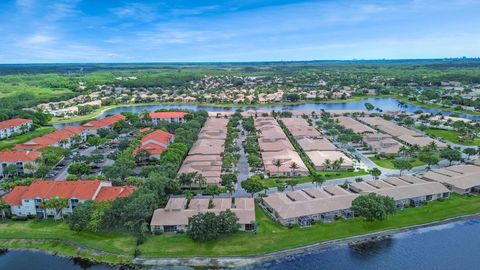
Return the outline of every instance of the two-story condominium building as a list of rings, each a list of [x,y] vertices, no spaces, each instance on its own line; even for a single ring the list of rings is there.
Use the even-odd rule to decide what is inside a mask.
[[[142,150],[149,152],[150,157],[158,159],[160,158],[160,156],[174,140],[174,135],[168,132],[161,130],[156,130],[152,132],[143,136],[141,140],[141,146],[135,150],[135,154]]]
[[[17,168],[16,175],[29,174],[36,172],[36,166],[35,164],[37,159],[41,156],[41,152],[27,151],[0,151],[0,180],[5,176],[5,171],[8,166],[14,166]]]
[[[33,121],[29,119],[17,118],[13,118],[15,119],[11,119],[4,121],[0,122],[0,139],[2,139],[10,137],[14,134],[21,134],[26,132],[30,130],[32,126],[33,122]]]
[[[98,132],[98,130],[105,129],[112,129],[114,124],[122,120],[126,120],[126,117],[120,114],[116,114],[103,118],[103,119],[91,121],[81,126],[81,127],[87,135],[96,135]]]
[[[56,147],[69,148],[78,143],[84,142],[86,139],[86,133],[79,127],[68,126],[63,129],[57,130],[39,137],[33,139],[29,141],[15,146],[15,149],[22,150],[28,150],[32,151],[52,146],[52,147]]]
[[[185,115],[189,114],[185,112],[150,112],[149,114],[151,121],[153,124],[157,124],[161,122],[178,123],[182,123],[186,122]]]
[[[454,166],[437,169],[432,170],[424,174],[422,178],[428,181],[434,181],[440,183],[444,185],[453,192],[460,194],[468,194],[473,192],[476,193],[480,192],[480,166],[472,165],[456,165]],[[479,161],[477,160],[476,164],[479,164]]]
[[[9,193],[1,198],[10,205],[12,214],[19,216],[35,215],[42,216],[55,214],[55,209],[42,209],[42,202],[55,197],[68,199],[68,207],[63,210],[63,214],[70,214],[78,204],[87,201],[100,201],[113,200],[120,197],[125,197],[130,195],[134,192],[134,188],[129,186],[119,187],[113,187],[110,182],[95,180],[83,181],[85,180],[71,181],[56,181],[38,180],[33,182],[28,186],[17,186]]]
[[[240,227],[240,231],[255,231],[255,206],[253,198],[226,198],[204,199],[193,199],[189,201],[184,198],[170,198],[165,208],[162,208],[155,210],[150,224],[152,232],[186,232],[188,228],[189,219],[196,214],[209,212],[217,214],[223,211],[229,210],[237,216]]]

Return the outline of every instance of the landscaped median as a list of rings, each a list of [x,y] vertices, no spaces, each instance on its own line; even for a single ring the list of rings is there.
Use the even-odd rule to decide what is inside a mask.
[[[324,177],[325,181],[350,177],[359,177],[369,175],[369,172],[364,170],[352,171],[347,170],[343,171],[319,171],[316,173]],[[307,183],[312,183],[312,176],[303,176],[301,177],[272,177],[261,180],[265,186],[270,188],[277,187],[279,181],[284,182],[284,183],[288,180],[297,180],[298,184]]]
[[[140,258],[190,257],[197,256],[215,257],[230,256],[253,256],[286,249],[303,246],[320,242],[397,228],[428,223],[469,214],[480,212],[480,196],[467,196],[451,195],[451,198],[441,201],[432,202],[420,207],[405,209],[382,221],[367,222],[360,218],[338,221],[330,223],[319,223],[307,228],[286,228],[272,221],[260,208],[256,208],[257,233],[239,233],[229,237],[205,243],[194,242],[186,235],[162,235],[149,237],[146,242],[138,247],[138,254]]]
[[[64,256],[80,257],[104,263],[117,264],[130,263],[134,256],[136,244],[136,238],[130,235],[121,233],[106,233],[78,232],[70,230],[67,224],[63,222],[49,221],[7,221],[0,224],[0,247],[11,248],[21,248],[41,250],[58,254]]]
[[[395,169],[395,167],[392,161],[396,159],[381,158],[375,157],[367,157],[377,165],[381,167],[391,169]],[[409,161],[412,166],[412,167],[416,167],[426,165],[425,163],[421,161],[417,158],[407,158],[409,159],[404,159],[408,161]]]

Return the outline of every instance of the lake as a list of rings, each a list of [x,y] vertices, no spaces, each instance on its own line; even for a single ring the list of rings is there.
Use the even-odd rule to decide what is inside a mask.
[[[257,269],[264,270],[308,270],[312,269],[365,270],[378,269],[401,270],[407,269],[426,270],[434,269],[438,270],[451,269],[473,270],[480,268],[480,219],[464,221],[420,229],[395,235],[389,238],[357,245],[341,245],[336,247],[319,250],[311,253],[286,257],[276,261],[260,265],[255,265],[238,269],[243,270]],[[30,269],[35,270],[78,269],[101,270],[114,268],[101,265],[90,265],[76,261],[36,252],[22,251],[12,251],[0,255],[0,269],[17,270]],[[148,269],[154,270],[175,269],[193,269],[188,267],[153,267]]]
[[[275,111],[287,110],[365,110],[364,104],[368,102],[378,108],[385,110],[399,110],[399,100],[394,98],[368,98],[363,100],[343,103],[307,103],[292,105],[279,105],[257,106],[233,106],[225,107],[190,104],[167,104],[149,105],[123,106],[117,107],[107,110],[98,116],[98,118],[102,118],[107,115],[112,114],[116,114],[124,112],[141,113],[144,111],[153,111],[161,109],[176,109],[199,110],[203,110],[211,112],[217,112],[234,111],[241,107],[244,110],[277,110]],[[449,115],[453,112],[437,109],[429,108],[412,104],[408,104],[403,110],[413,113],[418,110],[422,110],[423,112],[436,114],[441,113],[444,115]],[[459,114],[461,117],[474,120],[480,120],[480,116],[476,115],[463,114]],[[72,122],[74,123],[62,124],[55,124],[56,129],[65,127],[67,125],[79,125],[81,122]]]

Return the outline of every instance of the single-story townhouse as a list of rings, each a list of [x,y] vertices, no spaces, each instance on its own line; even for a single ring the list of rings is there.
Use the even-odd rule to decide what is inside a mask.
[[[424,174],[422,177],[424,180],[438,182],[444,185],[453,192],[460,194],[468,194],[473,192],[480,193],[480,166],[472,165],[457,165],[438,169],[434,169]]]
[[[353,212],[350,210],[353,200],[360,195],[345,190],[337,186],[332,186],[323,188],[313,188],[302,190],[274,193],[262,199],[262,207],[275,219],[285,226],[299,225],[303,227],[310,226],[313,221],[319,221],[328,222],[333,221],[338,218],[350,218],[354,216]]]
[[[201,130],[200,130],[198,139],[192,146],[188,154],[178,172],[178,174],[184,173],[197,172],[206,178],[207,184],[213,184],[220,185],[222,164],[222,156],[224,152],[224,145],[227,133],[228,119],[220,118],[209,118],[205,123]]]
[[[309,173],[308,169],[288,139],[287,135],[283,131],[277,121],[272,117],[258,117],[254,119],[254,126],[260,131],[257,135],[263,162],[265,169],[265,173],[270,176],[301,176],[308,175]],[[278,162],[280,162],[280,166],[274,165]],[[293,167],[295,163],[297,168],[293,168]]]
[[[68,199],[68,206],[63,211],[64,214],[71,213],[78,204],[87,201],[102,201],[113,200],[120,197],[125,197],[131,195],[135,189],[129,186],[121,187],[113,187],[111,182],[96,180],[60,181],[37,180],[32,182],[29,186],[17,186],[9,193],[3,196],[2,199],[11,206],[11,210],[12,214],[19,216],[36,215],[40,216],[49,215],[55,215],[55,209],[42,209],[42,202],[56,197]]]
[[[24,151],[20,150],[12,151],[6,150],[8,151],[0,151],[0,180],[6,175],[5,171],[8,166],[14,166],[17,168],[16,175],[29,174],[33,173],[37,170],[36,161],[41,155],[41,152],[31,151]]]
[[[408,205],[418,206],[422,203],[448,197],[450,192],[449,190],[439,183],[431,182],[426,181],[414,176],[400,176],[396,177],[391,177],[381,180],[375,180],[363,182],[355,182],[349,184],[349,188],[353,191],[362,194],[375,193],[379,195],[388,196],[394,199],[398,208],[402,208]]]
[[[334,117],[334,121],[340,125],[352,130],[353,132],[358,134],[373,133],[375,132],[375,130],[368,126],[350,117],[344,116]]]
[[[398,139],[410,146],[416,145],[420,147],[425,147],[431,145],[433,142],[439,149],[443,149],[447,147],[447,144],[437,140],[424,136],[423,136],[422,136],[400,135],[402,136],[398,136]]]
[[[209,212],[217,214],[223,211],[230,210],[237,216],[240,227],[240,231],[255,231],[255,206],[253,198],[229,198],[199,199],[193,199],[189,201],[184,198],[170,198],[165,208],[161,208],[154,211],[150,225],[152,232],[162,232],[166,233],[171,232],[186,232],[188,229],[189,220],[191,217],[200,213],[205,213]]]
[[[322,134],[314,127],[310,126],[309,124],[305,119],[301,118],[282,118],[280,119],[285,126],[293,137],[297,139],[300,138],[322,138]]]
[[[367,134],[363,136],[363,140],[365,144],[366,144],[375,151],[381,154],[393,155],[397,155],[402,145],[401,143],[391,137],[390,135],[381,133],[374,133],[372,134]]]
[[[32,126],[33,122],[32,120],[28,119],[19,118],[15,118],[13,119],[6,120],[0,122],[0,139],[4,139],[10,137],[14,134],[21,134],[26,132],[30,130]]]
[[[309,158],[313,167],[318,170],[322,170],[335,169],[334,167],[335,162],[343,161],[340,163],[338,163],[339,167],[338,169],[350,169],[354,167],[354,162],[346,155],[341,151],[322,151],[314,150],[312,151],[305,151],[305,153]]]
[[[317,139],[311,138],[299,138],[298,140],[297,138],[297,142],[301,148],[305,151],[337,151],[338,149],[337,147],[326,138]]]
[[[380,117],[360,117],[359,120],[377,129],[394,137],[398,137],[402,135],[418,136],[422,136],[423,135],[417,133],[414,131],[387,120],[384,119]]]

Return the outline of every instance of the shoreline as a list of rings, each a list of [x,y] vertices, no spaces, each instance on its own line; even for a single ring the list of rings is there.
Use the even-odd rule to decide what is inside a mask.
[[[394,95],[365,95],[343,100],[342,99],[319,101],[311,101],[305,100],[294,102],[277,102],[269,103],[249,104],[219,103],[197,102],[156,102],[138,103],[134,103],[111,105],[99,108],[94,112],[90,114],[78,117],[73,117],[69,119],[59,120],[55,119],[50,121],[49,124],[66,124],[74,122],[85,121],[93,119],[97,117],[103,113],[108,110],[113,109],[120,107],[133,107],[138,106],[161,105],[192,105],[203,106],[232,108],[235,107],[265,107],[279,105],[300,105],[310,103],[317,104],[342,103],[346,103],[360,101],[369,98],[398,98]]]
[[[400,100],[412,105],[433,109],[447,111],[451,113],[465,114],[475,116],[479,116],[480,112],[471,111],[467,110],[463,111],[459,111],[452,108],[443,107],[439,105],[423,103],[416,101],[412,101],[405,97],[397,95],[387,94],[383,94],[379,95],[373,95],[359,96],[343,100],[341,99],[318,101],[303,100],[294,102],[274,102],[255,104],[211,103],[205,102],[157,102],[137,103],[119,104],[100,107],[92,113],[82,116],[78,116],[67,119],[57,119],[54,117],[49,123],[50,125],[61,124],[67,124],[76,122],[89,121],[95,119],[107,111],[113,109],[121,107],[130,107],[156,105],[189,105],[231,108],[238,107],[257,107],[280,106],[299,105],[311,103],[316,104],[347,103],[361,101],[370,98],[392,98]]]
[[[386,230],[360,235],[317,243],[313,244],[286,249],[255,256],[223,257],[197,257],[175,258],[133,258],[133,264],[143,266],[178,266],[203,267],[233,268],[260,264],[273,261],[284,257],[302,254],[320,250],[341,245],[356,243],[373,240],[397,234],[424,228],[480,218],[480,212],[478,213],[465,215],[427,223]]]

